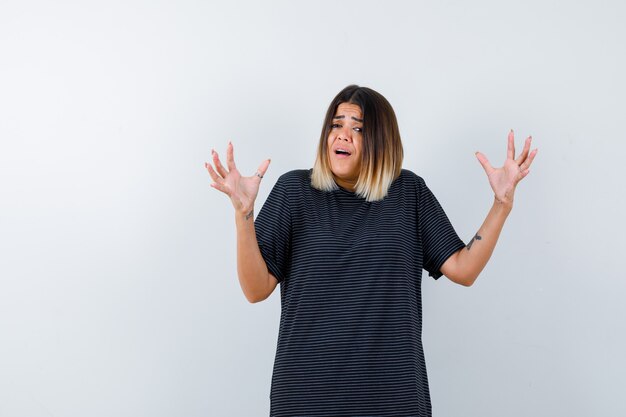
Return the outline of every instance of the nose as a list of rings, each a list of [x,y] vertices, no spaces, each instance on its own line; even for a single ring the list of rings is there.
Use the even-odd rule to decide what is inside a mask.
[[[350,129],[348,128],[343,128],[338,134],[337,138],[339,139],[337,140],[345,140],[349,142],[353,141],[352,140],[352,133]]]

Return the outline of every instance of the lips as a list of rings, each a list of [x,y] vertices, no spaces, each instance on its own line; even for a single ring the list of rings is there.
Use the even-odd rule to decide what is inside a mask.
[[[346,157],[351,155],[351,153],[348,149],[340,147],[338,147],[333,150],[333,151],[336,155],[340,156],[344,156]]]

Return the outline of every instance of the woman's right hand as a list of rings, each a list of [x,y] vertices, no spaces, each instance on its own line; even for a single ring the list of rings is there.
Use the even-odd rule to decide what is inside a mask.
[[[230,141],[227,148],[227,163],[228,171],[224,168],[219,159],[218,153],[212,150],[213,161],[215,170],[210,163],[205,162],[205,166],[214,182],[210,186],[226,194],[230,197],[232,203],[235,210],[247,213],[253,209],[254,203],[257,196],[262,175],[263,177],[270,163],[270,159],[263,161],[254,175],[247,177],[241,176],[234,162],[233,150],[233,146]]]

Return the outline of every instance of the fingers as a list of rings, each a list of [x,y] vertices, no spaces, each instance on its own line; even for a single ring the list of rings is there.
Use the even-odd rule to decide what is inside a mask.
[[[521,171],[521,176],[520,180],[527,176],[529,173],[530,172],[529,169],[528,169]]]
[[[233,146],[230,140],[227,149],[227,164],[229,171],[237,168],[234,161]]]
[[[217,172],[223,177],[227,177],[228,173],[224,168],[219,159],[218,153],[214,150],[212,149],[213,162],[214,162]]]
[[[520,169],[523,171],[527,171],[532,163],[538,151],[537,147],[534,150],[529,153],[528,158],[526,158],[524,162],[520,165]]]
[[[526,139],[525,144],[522,152],[520,155],[515,161],[518,165],[521,165],[525,160],[528,156],[532,139],[532,136],[530,136]]]
[[[487,174],[488,175],[493,171],[493,167],[490,164],[486,156],[480,152],[476,152],[475,154],[478,160]]]
[[[215,171],[211,165],[212,164],[206,163],[205,162],[205,167],[206,167],[212,179],[215,183],[221,183],[223,180]]]
[[[257,172],[261,177],[260,177],[257,175],[255,175],[260,181],[262,176],[264,176],[266,172],[271,161],[271,159],[268,159],[262,162],[257,170]]]
[[[507,159],[514,159],[515,152],[514,139],[514,134],[513,129],[511,129],[508,136],[507,157]]]
[[[214,182],[210,184],[210,186],[220,191],[221,191],[230,196],[230,192],[229,188],[225,185],[224,180],[223,178],[218,175],[218,174],[209,163],[205,163],[205,166]]]
[[[210,186],[230,196],[228,190],[225,185],[218,183],[211,183]]]

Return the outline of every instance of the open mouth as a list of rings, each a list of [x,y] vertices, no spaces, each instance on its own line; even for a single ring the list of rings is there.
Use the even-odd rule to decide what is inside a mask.
[[[351,153],[345,150],[341,149],[336,149],[335,152],[336,155],[341,156],[346,156],[346,157],[351,155]]]

